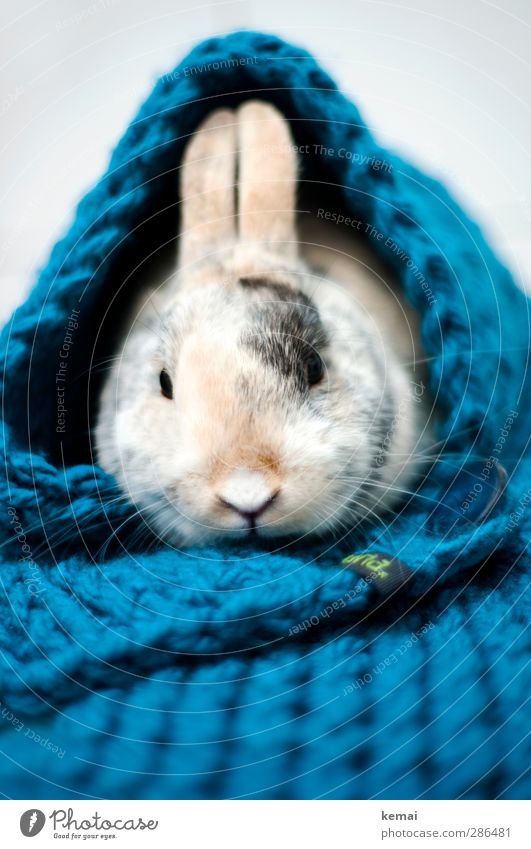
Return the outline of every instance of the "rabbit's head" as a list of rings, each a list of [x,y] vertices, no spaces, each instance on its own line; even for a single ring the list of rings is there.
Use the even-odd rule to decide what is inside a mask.
[[[371,320],[340,287],[310,271],[298,257],[294,222],[296,174],[294,152],[287,124],[275,109],[263,103],[248,102],[237,111],[219,110],[206,121],[188,145],[182,166],[181,193],[183,207],[179,267],[175,281],[159,296],[157,310],[145,309],[132,329],[103,393],[96,437],[99,461],[113,474],[157,533],[176,545],[257,534],[263,537],[302,535],[351,528],[391,502],[415,434],[414,405],[405,373],[392,357]]]

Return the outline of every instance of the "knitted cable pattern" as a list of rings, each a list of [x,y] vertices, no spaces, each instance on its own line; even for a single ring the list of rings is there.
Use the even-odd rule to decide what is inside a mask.
[[[0,648],[1,749],[4,785],[15,798],[99,797],[467,798],[524,796],[529,753],[521,742],[525,693],[526,547],[531,529],[527,444],[531,415],[528,402],[529,303],[476,227],[442,185],[378,144],[353,105],[307,52],[265,34],[246,32],[204,42],[158,82],[113,153],[106,173],[79,205],[68,233],[54,248],[31,293],[2,332],[4,490]],[[352,548],[352,540],[299,545],[279,553],[238,546],[183,552],[150,547],[112,480],[92,462],[88,437],[96,392],[88,383],[102,317],[124,284],[128,297],[135,285],[129,269],[158,247],[157,230],[170,233],[178,218],[177,174],[185,141],[211,108],[259,96],[276,104],[290,120],[296,142],[312,151],[303,164],[303,182],[328,187],[336,207],[363,221],[374,250],[386,260],[420,316],[432,396],[436,399],[446,460],[434,467],[420,495],[384,527],[367,530],[362,549],[391,551],[409,566],[413,575],[402,590],[386,601],[339,562]],[[458,469],[478,455],[504,464],[510,474],[507,489],[489,518],[481,524],[432,516],[433,505],[447,494]],[[66,361],[67,426],[58,425],[57,375]]]

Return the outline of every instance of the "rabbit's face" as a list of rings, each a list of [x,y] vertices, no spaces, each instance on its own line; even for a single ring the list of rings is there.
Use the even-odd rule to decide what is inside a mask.
[[[113,425],[115,444],[107,456],[103,445],[99,452],[155,531],[163,538],[176,544],[202,543],[221,537],[306,535],[354,525],[357,518],[366,517],[370,501],[366,484],[380,473],[376,461],[392,414],[384,377],[385,368],[373,342],[367,343],[367,329],[357,323],[348,298],[323,286],[311,298],[294,285],[261,278],[238,278],[230,287],[208,286],[176,295],[158,326],[131,337],[123,369],[117,369],[118,412]]]
[[[168,286],[163,313],[148,330],[137,325],[103,392],[96,434],[99,461],[119,482],[160,536],[178,545],[207,542],[214,537],[297,536],[353,527],[387,502],[413,442],[407,379],[360,305],[332,283],[312,277],[299,256],[295,217],[298,167],[288,124],[277,110],[262,101],[246,101],[236,110],[218,109],[203,121],[184,151],[180,177],[181,221],[176,286]]]

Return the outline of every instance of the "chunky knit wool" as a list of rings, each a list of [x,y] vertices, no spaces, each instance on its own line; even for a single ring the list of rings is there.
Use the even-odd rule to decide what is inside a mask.
[[[524,453],[531,422],[526,366],[529,347],[529,304],[478,229],[442,186],[376,143],[356,109],[306,52],[267,34],[239,33],[202,43],[172,72],[161,78],[116,148],[106,173],[80,204],[68,234],[55,247],[30,296],[2,332],[3,438],[5,455],[0,634],[0,771],[4,792],[17,798],[112,797],[438,798],[523,797],[529,754],[524,738],[526,587],[526,547],[531,528],[531,463]],[[135,268],[164,252],[178,228],[177,170],[186,140],[210,109],[250,97],[261,97],[276,104],[289,118],[297,144],[309,147],[300,171],[302,192],[365,223],[368,238],[418,310],[444,452],[418,496],[362,538],[293,546],[280,552],[242,545],[178,553],[148,539],[111,479],[93,463],[88,436],[98,388],[98,362],[112,351],[109,328],[118,326],[122,306],[140,283]],[[462,503],[452,503],[454,476],[478,457],[506,466],[508,486],[486,521],[470,521]],[[393,553],[413,571],[404,587],[384,602],[375,584],[361,581],[340,562],[354,547]],[[432,510],[441,499],[449,505],[445,513]]]

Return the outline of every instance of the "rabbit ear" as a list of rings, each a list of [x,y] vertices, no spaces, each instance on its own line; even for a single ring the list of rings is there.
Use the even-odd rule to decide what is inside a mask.
[[[276,108],[262,101],[247,101],[238,110],[239,184],[239,237],[243,241],[264,243],[283,257],[295,257],[297,253],[295,226],[295,209],[297,178],[296,156],[288,123]]]
[[[180,191],[182,207],[182,220],[179,253],[179,267],[183,268],[224,247],[235,238],[235,168],[236,146],[236,122],[234,113],[227,109],[221,109],[212,113],[201,125],[185,149],[181,169]]]

